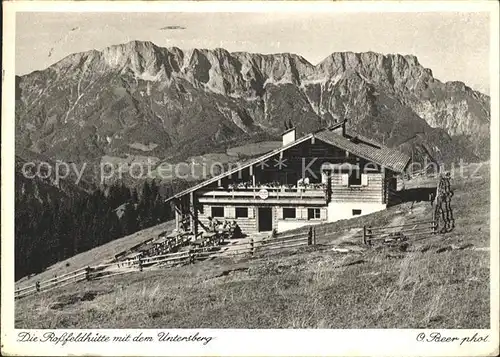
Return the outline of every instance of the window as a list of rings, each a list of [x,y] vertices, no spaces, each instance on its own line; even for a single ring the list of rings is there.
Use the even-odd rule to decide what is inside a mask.
[[[348,179],[349,186],[353,186],[358,185],[358,186],[362,184],[361,175],[359,171],[357,170],[355,170],[349,173],[349,181]]]
[[[238,218],[248,218],[248,208],[246,207],[236,207],[235,212],[235,217]]]
[[[224,207],[212,207],[211,210],[211,217],[224,217]]]
[[[283,208],[283,217],[284,219],[291,218],[296,218],[296,209],[294,208]]]
[[[308,220],[316,219],[320,219],[320,209],[318,208],[308,208]]]
[[[354,216],[358,215],[362,215],[361,214],[362,211],[359,209],[353,209],[352,211],[352,215]]]

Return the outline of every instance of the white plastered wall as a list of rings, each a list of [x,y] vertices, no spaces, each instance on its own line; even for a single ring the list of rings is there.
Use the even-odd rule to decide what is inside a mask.
[[[292,220],[278,220],[278,232],[285,232],[285,231],[294,229],[299,228],[304,226],[313,225],[324,223],[325,223],[325,221],[317,220],[308,220],[304,221]]]
[[[330,202],[328,205],[328,213],[327,211],[328,222],[332,222],[337,221],[343,219],[349,219],[360,215],[353,216],[352,210],[361,210],[361,215],[364,215],[379,211],[386,209],[386,204],[378,203],[369,203],[343,202]]]

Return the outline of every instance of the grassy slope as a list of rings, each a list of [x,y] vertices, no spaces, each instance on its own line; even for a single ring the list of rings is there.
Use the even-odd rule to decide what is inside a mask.
[[[253,259],[227,260],[218,259],[189,266],[141,273],[137,272],[102,280],[79,284],[19,300],[16,305],[16,328],[163,328],[167,327],[246,328],[483,328],[489,327],[489,166],[481,169],[482,179],[454,179],[455,196],[452,203],[456,220],[456,230],[445,235],[431,236],[412,243],[405,253],[395,248],[361,249],[358,237],[342,242],[343,247],[358,246],[348,254],[335,252],[330,249],[345,235],[341,228],[372,221],[389,223],[397,217],[406,220],[426,218],[430,215],[431,207],[428,202],[415,203],[412,208],[410,202],[372,215],[328,225],[318,246],[303,248],[295,252],[281,252],[266,256],[258,256]],[[450,249],[464,246],[471,244],[465,249]]]
[[[169,221],[153,227],[145,229],[119,239],[114,240],[103,245],[84,252],[48,267],[45,271],[29,278],[25,277],[16,282],[16,286],[22,287],[35,284],[36,281],[42,281],[50,279],[56,275],[60,275],[88,266],[103,264],[106,260],[111,259],[117,254],[130,248],[150,238],[155,237],[163,231],[171,231],[174,227],[174,221]]]

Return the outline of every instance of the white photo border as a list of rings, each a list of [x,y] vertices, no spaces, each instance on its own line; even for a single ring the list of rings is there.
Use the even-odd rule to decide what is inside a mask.
[[[499,316],[499,191],[499,102],[499,26],[498,3],[494,1],[466,1],[350,2],[262,2],[258,1],[242,2],[162,2],[110,1],[106,2],[36,1],[4,2],[3,30],[2,109],[2,150],[1,191],[2,206],[1,279],[1,334],[2,354],[52,356],[56,355],[151,356],[167,355],[228,356],[302,356],[323,355],[360,356],[364,355],[377,356],[395,355],[400,356],[482,356],[498,354]],[[358,12],[467,12],[485,11],[490,13],[490,52],[491,142],[491,250],[490,329],[478,330],[438,330],[444,335],[465,337],[475,333],[490,334],[490,343],[462,345],[447,343],[420,343],[415,339],[419,332],[430,333],[437,330],[393,329],[341,330],[242,330],[234,329],[222,330],[210,329],[186,330],[55,330],[59,334],[67,333],[90,332],[113,335],[126,333],[156,336],[159,331],[188,335],[197,332],[201,335],[213,336],[214,340],[207,345],[158,342],[144,343],[69,343],[63,346],[59,344],[17,342],[17,335],[21,330],[14,328],[14,132],[15,30],[16,12],[36,12],[247,12],[264,12],[273,11],[286,12],[305,11],[315,12],[332,11],[349,13]],[[42,330],[28,330],[33,333],[40,335],[48,331]]]

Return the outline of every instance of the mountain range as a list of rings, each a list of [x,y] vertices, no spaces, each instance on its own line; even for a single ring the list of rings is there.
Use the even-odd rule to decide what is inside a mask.
[[[179,162],[194,156],[225,151],[232,146],[279,139],[285,121],[291,120],[301,135],[327,126],[347,118],[349,127],[368,137],[411,154],[416,161],[428,157],[440,162],[485,160],[489,158],[490,97],[473,90],[461,82],[442,82],[434,78],[431,70],[423,67],[414,55],[340,52],[331,54],[316,66],[296,54],[263,54],[202,49],[184,50],[177,48],[162,48],[150,42],[133,41],[104,49],[72,54],[44,70],[16,77],[16,152],[31,152],[67,162],[99,162],[105,157],[128,157],[136,155],[155,157],[160,162]]]

